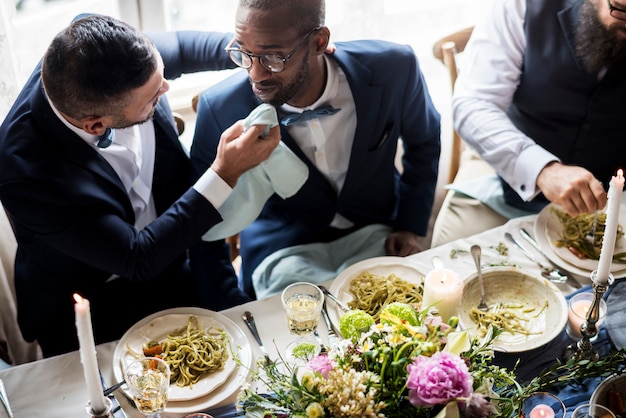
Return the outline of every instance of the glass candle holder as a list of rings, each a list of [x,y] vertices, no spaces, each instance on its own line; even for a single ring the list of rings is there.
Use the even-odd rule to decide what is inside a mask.
[[[566,408],[562,401],[556,396],[547,392],[536,392],[527,397],[524,401],[522,407],[522,416],[526,418],[564,418],[566,413]]]
[[[566,331],[569,337],[574,340],[579,340],[582,338],[581,329],[582,324],[586,322],[589,310],[595,298],[594,292],[582,292],[571,297],[568,306],[568,320],[566,328]],[[606,317],[607,307],[606,302],[600,298],[599,317],[595,325],[598,330],[599,330]],[[591,339],[591,343],[597,338],[597,335]]]

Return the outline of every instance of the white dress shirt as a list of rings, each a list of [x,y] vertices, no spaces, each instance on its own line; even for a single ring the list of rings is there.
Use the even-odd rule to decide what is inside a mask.
[[[349,165],[352,146],[356,129],[356,109],[350,87],[344,73],[335,61],[325,57],[327,72],[327,82],[322,96],[312,105],[305,108],[298,108],[285,104],[281,106],[281,110],[293,113],[299,113],[325,105],[330,105],[341,110],[334,115],[297,123],[286,128],[295,141],[309,159],[329,181],[339,195],[343,186]],[[354,224],[339,214],[336,214],[330,226],[343,229],[350,227]]]
[[[129,196],[135,215],[135,226],[139,231],[158,217],[152,194],[152,186],[156,143],[154,124],[152,120],[123,129],[115,129],[115,135],[112,144],[106,148],[100,148],[96,147],[99,137],[89,134],[68,122],[48,99],[53,110],[61,122],[90,145],[94,147],[116,172]],[[196,191],[204,196],[215,208],[219,208],[231,193],[233,189],[213,171],[210,167],[198,180],[193,186]]]
[[[452,102],[452,109],[455,128],[462,138],[475,149],[520,196],[523,200],[530,200],[539,193],[536,183],[537,176],[547,163],[561,159],[546,150],[516,128],[505,113],[519,84],[526,44],[524,29],[524,22],[526,7],[526,0],[496,0],[486,18],[476,25],[462,57]]]

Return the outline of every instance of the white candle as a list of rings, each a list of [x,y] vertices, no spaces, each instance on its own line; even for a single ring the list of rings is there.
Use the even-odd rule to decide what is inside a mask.
[[[90,308],[90,304],[88,300],[75,293],[74,298],[76,302],[75,307],[76,324],[80,348],[80,358],[82,363],[92,411],[97,414],[102,413],[106,408],[102,385],[100,380],[91,320]]]
[[[539,404],[532,409],[529,415],[529,418],[554,418],[555,414],[553,409],[549,406],[545,404]]]
[[[435,269],[428,273],[424,280],[424,286],[422,304],[422,310],[431,307],[435,307],[444,321],[448,321],[453,316],[457,316],[460,301],[463,289],[463,282],[460,276],[452,270],[444,269]]]
[[[619,218],[621,201],[624,184],[623,170],[619,169],[616,176],[612,177],[608,193],[608,198],[606,220],[605,228],[600,257],[598,264],[596,279],[596,283],[602,285],[607,285],[613,256]]]

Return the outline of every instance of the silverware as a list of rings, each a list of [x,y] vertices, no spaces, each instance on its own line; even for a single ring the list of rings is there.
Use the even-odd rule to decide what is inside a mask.
[[[479,303],[477,306],[478,309],[484,312],[488,311],[488,306],[485,301],[485,295],[482,275],[481,264],[481,247],[478,245],[472,245],[470,251],[475,263],[480,286],[480,298]]]
[[[520,228],[520,234],[526,241],[530,243],[537,252],[542,255],[555,270],[561,275],[566,277],[566,283],[572,287],[578,289],[582,287],[582,285],[566,271],[562,270],[552,262],[547,257],[543,252],[537,242],[531,234],[524,228]]]
[[[272,362],[266,349],[261,339],[255,324],[254,318],[251,312],[247,311],[241,316],[243,320],[251,332],[257,343],[265,359],[267,365],[271,364]]]
[[[335,328],[331,320],[327,310],[326,304],[324,301],[322,308],[322,316],[327,328],[329,341],[332,344],[338,342],[338,338],[339,332]]]
[[[345,303],[340,300],[335,296],[326,288],[322,285],[318,285],[318,286],[326,296],[327,296],[337,304],[337,306],[345,312],[347,312],[351,310]]]
[[[551,281],[555,283],[561,284],[567,282],[567,276],[562,274],[561,272],[554,268],[549,267],[545,265],[540,261],[514,238],[510,233],[506,232],[505,237],[510,241],[528,258],[536,264],[541,270],[541,275]]]
[[[118,389],[126,383],[125,380],[122,380],[122,381],[111,386],[107,388],[103,391],[104,396],[108,396],[112,393]]]
[[[112,404],[112,408],[109,415],[113,418],[127,418],[127,416],[121,408],[121,406],[117,400],[112,393],[113,392],[125,383],[125,380],[108,388],[107,387],[107,383],[101,372],[100,374],[100,378],[103,388],[107,388],[102,392],[107,398],[111,400]],[[135,403],[130,403],[133,405]]]
[[[0,399],[10,418],[14,418],[14,417],[6,392],[3,381],[0,378]]]
[[[598,216],[598,212],[597,209],[594,213],[594,217],[591,229],[590,230],[586,235],[585,238],[589,249],[592,253],[594,252],[595,242],[595,233],[597,222]]]

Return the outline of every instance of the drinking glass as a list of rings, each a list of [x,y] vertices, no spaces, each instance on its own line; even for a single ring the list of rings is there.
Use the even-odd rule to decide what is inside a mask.
[[[160,412],[164,411],[167,400],[170,378],[170,370],[168,365],[164,360],[154,357],[147,357],[132,362],[125,369],[125,379],[136,406],[140,412],[150,418],[160,418]]]
[[[287,346],[287,359],[293,363],[300,364],[319,354],[321,347],[317,340],[312,335],[317,329],[319,319],[324,300],[324,295],[317,285],[306,282],[297,282],[290,285],[283,290],[281,297],[283,307],[286,313],[289,327],[291,334],[298,335],[298,338]]]
[[[616,418],[612,411],[605,407],[599,404],[584,404],[576,408],[572,414],[571,418]]]

